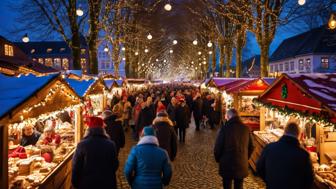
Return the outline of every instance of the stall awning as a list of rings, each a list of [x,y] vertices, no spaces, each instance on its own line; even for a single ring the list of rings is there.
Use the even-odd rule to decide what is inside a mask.
[[[69,79],[65,79],[74,90],[80,97],[84,97],[89,90],[92,85],[97,81],[93,79],[87,80],[81,80]]]
[[[8,112],[9,112],[17,106],[33,95],[33,94],[58,76],[58,74],[53,74],[46,76],[42,77],[38,77],[34,75],[23,76],[17,77],[11,77],[0,74],[0,117],[2,117]]]
[[[110,79],[105,79],[103,80],[105,85],[108,89],[111,89],[115,81],[116,80]]]
[[[319,116],[327,116],[332,118],[336,117],[336,73],[331,73],[329,74],[300,74],[290,75],[284,74],[280,77],[260,96],[259,100],[263,103],[268,104],[279,107],[285,108],[285,107],[295,111],[302,112],[310,114],[319,114]]]
[[[269,85],[265,80],[261,79],[255,79],[253,80],[243,80],[239,82],[236,82],[236,84],[232,84],[231,87],[227,88],[226,91],[228,93],[237,93],[244,92],[249,93],[247,92],[259,93],[259,94],[266,90],[267,89]]]

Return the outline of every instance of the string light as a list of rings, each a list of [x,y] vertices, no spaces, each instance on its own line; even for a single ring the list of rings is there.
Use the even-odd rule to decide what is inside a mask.
[[[199,50],[198,55],[201,55],[203,53],[200,51]]]
[[[166,5],[165,3],[164,9],[167,11],[171,11],[172,9],[172,8],[171,4],[167,3]]]
[[[173,40],[173,44],[175,45],[179,42],[177,40]]]
[[[150,51],[147,49],[145,49],[145,53],[148,53]]]
[[[135,55],[138,56],[139,54],[139,52],[135,52]]]
[[[169,52],[171,55],[173,52],[172,48]]]
[[[211,41],[209,41],[207,45],[210,49],[213,45]]]
[[[147,39],[150,40],[154,37],[149,33],[147,36]]]
[[[198,43],[199,42],[195,39],[193,42],[193,45],[197,45]]]
[[[334,14],[331,14],[330,18],[328,22],[328,24],[329,28],[333,30],[336,29],[336,20]]]
[[[106,45],[104,48],[104,52],[108,52],[109,50],[108,46]]]
[[[126,50],[125,47],[122,47],[122,51],[125,51]]]

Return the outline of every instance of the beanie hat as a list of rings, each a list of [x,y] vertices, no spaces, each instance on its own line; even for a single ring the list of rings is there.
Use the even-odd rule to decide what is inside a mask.
[[[157,108],[157,112],[165,111],[166,109],[166,108],[163,104],[159,104]]]
[[[103,128],[103,119],[99,117],[95,117],[93,116],[88,118],[88,122],[86,123],[88,123],[88,127],[91,128]]]
[[[144,126],[143,132],[143,136],[155,136],[155,132],[153,127],[151,126],[146,126],[145,128]]]
[[[157,117],[168,117],[168,113],[164,110],[159,112],[158,111]]]

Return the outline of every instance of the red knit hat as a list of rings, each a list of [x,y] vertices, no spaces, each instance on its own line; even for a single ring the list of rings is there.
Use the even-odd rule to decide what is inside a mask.
[[[163,111],[167,110],[166,109],[166,108],[163,104],[159,104],[157,108],[157,113]]]
[[[91,116],[93,117],[89,117],[87,121],[87,124],[89,128],[103,128],[103,119],[99,117],[97,117]]]

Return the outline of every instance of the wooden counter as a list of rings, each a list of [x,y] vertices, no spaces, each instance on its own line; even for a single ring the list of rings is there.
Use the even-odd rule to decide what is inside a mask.
[[[67,189],[71,188],[71,181],[72,163],[72,159],[75,149],[71,151],[59,165],[55,167],[55,168],[41,183],[38,188],[41,189]]]

